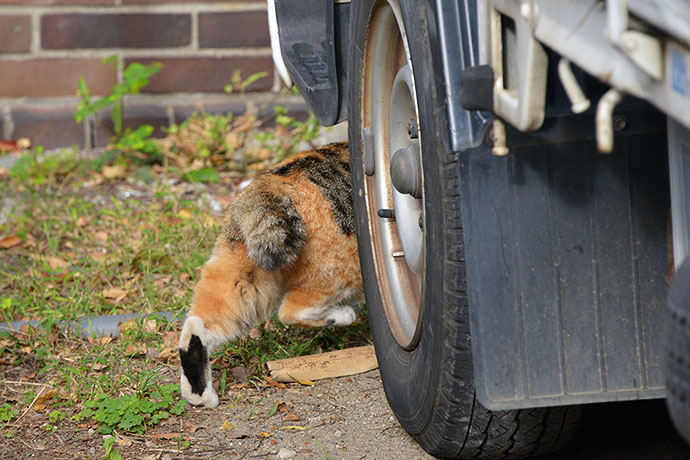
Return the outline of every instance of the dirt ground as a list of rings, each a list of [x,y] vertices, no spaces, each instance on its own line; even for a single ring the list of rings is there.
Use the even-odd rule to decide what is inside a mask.
[[[249,388],[238,386],[227,389],[218,407],[213,409],[188,408],[182,416],[169,419],[143,435],[116,435],[118,452],[126,459],[162,460],[183,459],[242,459],[249,458],[272,459],[279,458],[314,459],[431,459],[402,429],[391,413],[382,390],[379,373],[375,370],[360,375],[318,381],[312,386],[290,384],[283,388]],[[49,459],[100,458],[104,455],[103,436],[95,430],[95,424],[81,425],[66,421],[53,434],[45,431],[45,414],[30,412],[22,419],[14,437],[0,441],[0,459]]]
[[[194,459],[377,459],[432,459],[401,428],[390,411],[383,392],[378,370],[358,375],[317,381],[313,386],[289,384],[284,388],[235,386],[228,389],[216,409],[188,408],[182,416],[172,418],[151,429],[144,435],[116,434],[117,448],[122,458],[149,460]],[[681,440],[670,425],[662,400],[586,406],[581,427],[572,443],[563,451],[542,457],[538,460],[690,460],[690,447]],[[47,432],[45,426],[47,419],[45,412],[29,411],[18,423],[13,437],[0,441],[0,459],[85,459],[104,458],[103,437],[96,429],[96,423],[81,423],[65,420],[55,432]],[[171,367],[166,370],[166,378],[174,379],[176,370]]]

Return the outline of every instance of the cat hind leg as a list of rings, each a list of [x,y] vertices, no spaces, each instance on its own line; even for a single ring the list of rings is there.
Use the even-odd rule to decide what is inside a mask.
[[[278,312],[279,318],[285,325],[295,325],[307,327],[340,326],[346,326],[352,324],[356,318],[356,314],[351,306],[341,305],[329,303],[329,297],[317,291],[307,290],[292,290],[286,295]]]

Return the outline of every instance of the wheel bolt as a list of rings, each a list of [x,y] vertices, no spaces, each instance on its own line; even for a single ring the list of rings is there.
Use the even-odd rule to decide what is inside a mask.
[[[390,209],[379,209],[377,213],[377,215],[381,218],[391,219],[395,219],[395,215],[394,210]]]

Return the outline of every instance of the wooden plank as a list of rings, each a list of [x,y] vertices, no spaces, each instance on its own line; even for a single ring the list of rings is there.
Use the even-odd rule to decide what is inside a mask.
[[[270,372],[270,377],[279,382],[288,382],[307,381],[351,375],[369,371],[377,368],[378,366],[373,346],[370,345],[305,356],[270,361],[266,363],[266,367]]]

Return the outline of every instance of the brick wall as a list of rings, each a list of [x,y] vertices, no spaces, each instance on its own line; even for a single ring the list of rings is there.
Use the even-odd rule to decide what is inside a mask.
[[[48,148],[78,144],[86,147],[104,145],[112,133],[109,123],[89,121],[80,126],[71,118],[77,103],[75,94],[78,78],[83,75],[93,94],[104,94],[121,76],[122,68],[131,62],[160,61],[164,67],[142,94],[126,100],[125,127],[149,122],[155,126],[166,126],[171,122],[179,122],[193,111],[202,108],[211,112],[244,110],[238,96],[224,94],[223,90],[234,70],[241,69],[244,76],[260,71],[268,71],[270,76],[251,85],[250,101],[267,97],[267,93],[280,87],[271,59],[265,0],[0,0],[0,137],[7,139],[27,137],[35,144]],[[118,55],[118,70],[102,63],[102,58]]]

